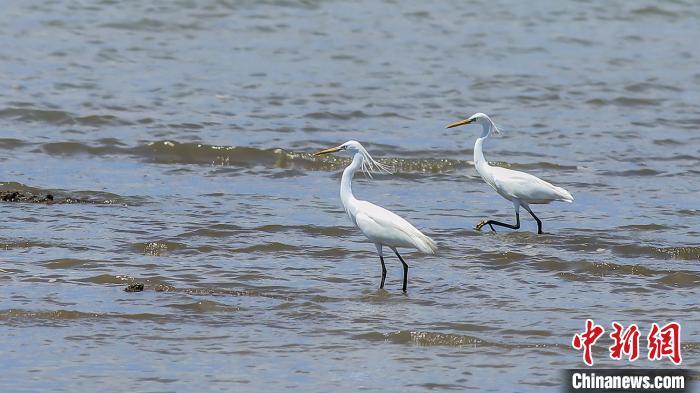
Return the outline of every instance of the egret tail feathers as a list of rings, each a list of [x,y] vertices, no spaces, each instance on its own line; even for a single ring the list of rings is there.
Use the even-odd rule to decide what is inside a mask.
[[[571,203],[574,201],[574,197],[568,191],[563,188],[559,187],[556,187],[556,190],[557,194],[562,198],[559,200],[566,202]]]
[[[438,250],[437,243],[433,239],[421,233],[416,243],[418,250],[424,253],[429,254],[436,254]]]

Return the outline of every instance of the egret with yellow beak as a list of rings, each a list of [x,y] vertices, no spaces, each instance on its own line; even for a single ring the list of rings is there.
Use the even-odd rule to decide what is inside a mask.
[[[492,187],[502,197],[512,202],[515,209],[516,219],[515,225],[505,223],[493,220],[483,220],[474,228],[478,230],[487,225],[494,231],[493,225],[514,229],[520,229],[519,209],[521,205],[536,221],[538,225],[538,234],[542,234],[542,221],[531,211],[530,204],[547,204],[553,201],[562,201],[570,203],[575,199],[565,188],[558,187],[527,173],[490,165],[484,158],[482,147],[484,141],[490,136],[491,132],[500,133],[497,128],[489,117],[482,113],[476,113],[467,119],[450,124],[445,128],[450,128],[470,124],[480,124],[482,128],[482,135],[475,141],[474,152],[474,163],[477,171],[484,181]]]
[[[404,272],[403,279],[403,292],[407,289],[408,266],[397,250],[400,247],[414,248],[424,253],[435,254],[437,250],[437,245],[431,238],[425,235],[404,219],[392,212],[369,202],[356,199],[352,191],[352,178],[357,170],[361,169],[370,174],[374,171],[391,173],[384,165],[374,160],[360,143],[356,141],[348,141],[339,146],[319,151],[314,156],[338,152],[349,153],[353,158],[351,164],[343,171],[340,189],[340,196],[343,206],[351,221],[376,247],[382,267],[382,278],[379,288],[383,288],[386,276],[386,269],[383,257],[383,245],[392,249],[403,265]]]

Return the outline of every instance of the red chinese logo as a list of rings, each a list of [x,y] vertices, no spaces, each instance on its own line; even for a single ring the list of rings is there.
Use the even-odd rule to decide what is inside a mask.
[[[652,323],[650,331],[647,337],[648,359],[652,361],[667,358],[677,365],[681,364],[682,360],[680,348],[680,324],[672,321],[661,328],[657,323]],[[636,324],[631,324],[625,329],[623,325],[612,321],[613,332],[609,334],[614,343],[608,348],[610,359],[619,360],[626,358],[632,362],[639,358],[639,344],[640,330]],[[591,319],[587,319],[585,331],[574,335],[572,341],[573,348],[577,350],[583,350],[583,361],[589,366],[593,366],[592,347],[605,331],[603,327],[594,323]]]
[[[659,360],[665,357],[669,358],[676,366],[682,362],[682,358],[680,352],[680,326],[678,323],[672,322],[661,328],[655,323],[652,324],[651,330],[647,338],[649,351],[648,356],[648,360]]]
[[[614,340],[614,344],[609,349],[611,358],[617,360],[622,359],[622,355],[624,354],[628,356],[629,361],[635,361],[639,356],[639,337],[640,333],[636,324],[631,324],[623,333],[623,325],[613,321],[612,326],[616,330],[609,335]]]
[[[595,343],[604,332],[604,328],[599,325],[595,325],[591,319],[586,320],[586,329],[583,333],[574,335],[572,342],[573,347],[578,350],[584,349],[583,360],[587,365],[592,366],[593,362],[591,350],[592,345]]]

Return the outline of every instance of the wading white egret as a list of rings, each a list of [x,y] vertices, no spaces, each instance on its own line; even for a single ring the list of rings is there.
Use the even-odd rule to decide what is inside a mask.
[[[479,124],[484,128],[481,135],[476,141],[474,147],[474,161],[476,169],[484,181],[488,184],[500,195],[513,203],[516,216],[516,224],[513,225],[492,220],[483,220],[474,228],[480,231],[483,226],[488,225],[494,231],[493,225],[501,226],[513,229],[520,229],[519,209],[521,206],[531,214],[538,224],[538,234],[542,234],[542,221],[531,211],[530,204],[547,204],[553,201],[573,202],[574,198],[567,190],[553,185],[532,175],[522,172],[490,165],[484,158],[482,147],[484,141],[490,136],[491,132],[500,133],[497,128],[489,117],[482,113],[477,113],[467,119],[450,124],[446,128],[451,128],[472,123]]]
[[[369,202],[356,199],[352,191],[351,185],[354,174],[359,168],[370,174],[374,171],[383,171],[390,173],[386,167],[372,158],[364,147],[358,141],[348,141],[341,145],[316,152],[314,156],[337,152],[346,152],[353,157],[352,163],[345,169],[342,175],[340,190],[340,197],[345,210],[353,224],[375,245],[379,256],[382,268],[382,278],[379,288],[383,288],[387,271],[383,260],[383,245],[392,249],[403,265],[404,272],[403,281],[403,291],[406,292],[407,284],[408,266],[397,250],[400,247],[414,248],[424,253],[435,254],[437,250],[437,245],[431,238],[425,235],[404,219],[392,212]]]

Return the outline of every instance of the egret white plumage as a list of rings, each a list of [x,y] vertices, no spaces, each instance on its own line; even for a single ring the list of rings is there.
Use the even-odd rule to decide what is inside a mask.
[[[383,171],[390,173],[384,165],[374,160],[359,142],[351,140],[338,146],[319,151],[314,156],[337,152],[348,152],[353,158],[352,163],[344,170],[341,181],[340,194],[342,204],[351,221],[376,247],[382,267],[382,278],[379,288],[383,288],[386,276],[386,269],[383,257],[383,245],[392,249],[401,262],[404,268],[403,285],[403,291],[406,292],[407,284],[408,266],[397,250],[400,247],[414,248],[424,253],[435,254],[437,250],[437,245],[431,238],[425,235],[404,219],[392,212],[369,202],[356,199],[352,191],[351,185],[353,176],[358,169],[362,169],[371,175],[372,171]]]
[[[476,140],[474,148],[474,163],[477,171],[485,182],[491,186],[499,195],[513,203],[516,216],[516,224],[513,225],[493,220],[482,220],[475,228],[480,231],[483,226],[488,225],[494,231],[493,225],[516,229],[520,228],[519,208],[522,207],[531,214],[538,224],[538,234],[542,234],[542,221],[531,211],[530,204],[547,204],[553,201],[562,201],[570,203],[575,199],[565,188],[558,187],[527,173],[490,165],[484,158],[482,147],[484,141],[490,136],[491,132],[499,133],[498,129],[487,115],[479,112],[466,119],[451,124],[446,127],[451,128],[472,123],[480,124],[483,129],[481,136]]]

